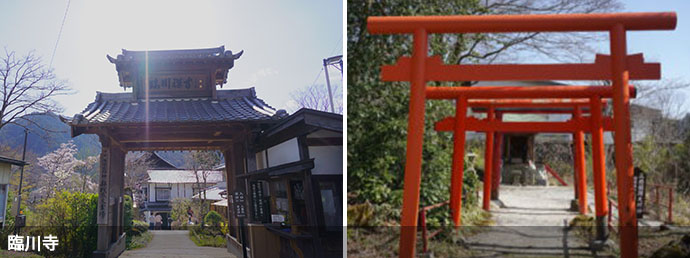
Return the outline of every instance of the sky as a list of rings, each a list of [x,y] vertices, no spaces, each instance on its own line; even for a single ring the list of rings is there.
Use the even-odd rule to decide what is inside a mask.
[[[646,62],[660,62],[662,70],[662,79],[675,80],[681,80],[690,83],[690,1],[684,0],[659,0],[655,1],[643,0],[633,0],[629,1],[622,1],[626,12],[665,12],[672,11],[677,13],[677,25],[675,30],[669,31],[636,31],[628,32],[628,53],[643,53]],[[608,46],[603,52],[608,53]]]
[[[58,78],[67,80],[75,94],[55,98],[65,110],[64,115],[71,116],[82,111],[89,103],[94,101],[97,92],[124,92],[119,84],[114,64],[108,62],[106,55],[114,57],[121,53],[121,49],[135,50],[186,49],[224,46],[235,53],[244,50],[243,55],[228,73],[228,82],[222,89],[234,89],[255,87],[258,96],[276,109],[295,110],[295,103],[291,100],[290,93],[313,84],[326,86],[325,76],[323,72],[323,58],[343,54],[343,1],[332,0],[314,1],[192,1],[75,1],[70,3],[52,66]],[[0,46],[22,55],[34,50],[48,66],[56,43],[68,1],[3,1],[0,8]],[[329,72],[332,84],[341,84],[342,79],[338,70],[331,68]]]
[[[303,2],[291,1],[200,1],[189,2],[161,1],[121,1],[101,2],[72,0],[52,65],[58,78],[68,80],[76,94],[56,98],[65,109],[64,115],[70,116],[83,110],[95,97],[97,91],[121,93],[114,65],[105,60],[106,53],[114,57],[124,49],[139,50],[205,48],[223,45],[234,52],[245,51],[242,57],[230,71],[225,89],[255,87],[258,96],[276,108],[294,110],[295,103],[291,101],[290,93],[313,84],[325,85],[322,58],[343,54],[343,12],[342,1],[331,0]],[[628,53],[644,53],[646,62],[662,62],[662,79],[690,82],[690,0],[623,0],[624,12],[643,12],[676,11],[678,18],[677,29],[672,31],[644,31],[628,33]],[[68,1],[30,1],[5,1],[0,6],[0,46],[23,55],[33,49],[49,64]],[[339,84],[343,81],[338,71],[331,68],[332,83]],[[609,53],[606,41],[600,45],[600,53]],[[684,94],[690,97],[690,88]]]

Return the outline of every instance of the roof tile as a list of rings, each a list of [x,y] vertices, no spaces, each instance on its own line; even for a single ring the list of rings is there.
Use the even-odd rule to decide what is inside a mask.
[[[167,122],[202,121],[207,122],[228,121],[270,120],[275,119],[276,110],[268,105],[262,100],[256,97],[253,88],[236,90],[219,90],[218,99],[214,100],[207,98],[197,98],[185,99],[181,98],[167,99],[156,99],[148,101],[148,116],[149,122]],[[80,120],[73,120],[73,124],[102,124],[125,123],[144,123],[147,118],[145,101],[134,99],[131,93],[103,93],[99,92],[95,102],[89,104],[81,114],[84,118]],[[280,118],[284,116],[279,114]]]

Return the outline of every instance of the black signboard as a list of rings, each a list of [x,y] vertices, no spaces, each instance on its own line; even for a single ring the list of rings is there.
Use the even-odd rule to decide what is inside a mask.
[[[633,186],[635,193],[636,210],[636,214],[637,218],[643,218],[645,206],[646,181],[646,174],[641,169],[636,167],[634,170]]]
[[[236,218],[245,218],[246,216],[246,212],[245,197],[243,192],[242,192],[237,191],[233,193],[233,206]]]
[[[262,182],[258,181],[250,182],[251,192],[252,196],[251,203],[253,209],[252,211],[253,219],[257,221],[264,221],[266,216],[266,212],[264,202],[265,202],[263,192],[263,186]]]
[[[233,206],[236,218],[240,219],[239,220],[240,228],[240,236],[242,244],[243,256],[244,258],[248,257],[246,249],[246,243],[244,227],[244,218],[246,218],[246,213],[245,196],[243,192],[237,191],[233,193]]]

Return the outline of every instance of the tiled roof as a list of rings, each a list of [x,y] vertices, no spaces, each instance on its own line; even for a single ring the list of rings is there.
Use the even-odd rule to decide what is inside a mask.
[[[193,172],[189,170],[148,170],[149,179],[149,183],[196,183],[197,179]],[[223,171],[197,171],[199,178],[199,182],[203,182],[203,174],[201,173],[208,172],[206,180],[207,184],[214,184],[223,181],[222,175]]]
[[[223,200],[225,198],[222,198],[220,194],[222,192],[226,190],[216,187],[211,187],[213,188],[206,189],[206,200],[217,201]],[[199,199],[203,196],[202,195],[203,192],[199,192],[192,197],[192,199]]]
[[[211,205],[219,206],[228,207],[228,199],[222,199],[222,200],[212,203]]]
[[[276,110],[257,97],[253,87],[248,89],[222,90],[217,90],[217,99],[203,98],[174,98],[152,99],[148,100],[148,115],[146,111],[147,101],[135,99],[131,93],[107,93],[97,92],[96,100],[88,105],[84,111],[74,116],[71,122],[72,126],[87,125],[156,122],[205,122],[250,121],[280,119],[288,115],[282,110]]]

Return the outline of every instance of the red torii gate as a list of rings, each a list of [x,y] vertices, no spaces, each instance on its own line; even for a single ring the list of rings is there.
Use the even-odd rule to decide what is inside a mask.
[[[473,121],[467,118],[468,101],[472,99],[519,99],[548,98],[552,99],[573,98],[588,99],[592,116],[587,122],[582,122],[579,108],[575,109],[576,117],[571,121],[555,125],[542,123],[519,126],[521,130],[540,131],[548,127],[566,132],[574,131],[580,136],[588,129],[592,131],[594,145],[598,146],[594,150],[599,162],[594,164],[595,169],[602,172],[595,175],[595,182],[604,177],[602,158],[604,121],[601,116],[601,98],[612,98],[614,114],[612,124],[615,135],[615,155],[618,189],[620,240],[622,257],[637,257],[637,223],[632,185],[633,170],[629,107],[630,92],[628,79],[660,79],[660,63],[644,63],[641,55],[626,55],[626,31],[631,30],[673,30],[676,25],[676,14],[672,12],[662,13],[522,15],[446,16],[390,17],[368,17],[368,29],[371,34],[413,34],[413,49],[411,57],[401,57],[395,65],[382,67],[382,79],[386,81],[411,81],[406,158],[399,252],[400,257],[413,257],[415,252],[420,186],[425,104],[426,99],[456,99],[456,115],[453,127],[455,131],[451,186],[451,208],[455,225],[460,226],[461,190],[465,136],[463,132],[474,126],[487,133],[487,158],[492,156],[493,137],[499,123],[494,120],[494,109],[490,107],[486,121]],[[598,55],[593,64],[511,64],[489,65],[446,65],[441,62],[441,57],[428,57],[428,34],[435,33],[570,32],[575,31],[609,31],[611,56]],[[612,80],[612,86],[471,87],[428,87],[426,81],[493,81],[522,80]],[[595,186],[595,194],[602,197],[606,194],[601,184]],[[484,177],[491,178],[492,164],[488,161]],[[490,190],[485,186],[485,196],[490,196]],[[500,130],[509,131],[510,125]]]
[[[590,106],[590,101],[585,99],[545,99],[529,100],[521,99],[515,100],[505,99],[497,100],[469,100],[469,105],[475,113],[486,113],[492,107],[495,111],[495,118],[502,127],[510,127],[509,132],[530,132],[531,126],[542,126],[534,132],[546,132],[555,125],[563,125],[563,123],[543,122],[528,122],[508,123],[500,122],[504,113],[528,114],[571,114],[576,120],[568,120],[580,124],[585,123],[584,132],[590,132],[591,119],[579,117],[583,112],[589,112],[589,110],[575,110]],[[587,206],[587,198],[586,185],[577,179],[581,178],[586,183],[584,148],[584,138],[578,134],[578,130],[572,130],[573,138],[575,142],[573,151],[575,174],[575,195],[579,202],[580,213],[585,215]],[[500,184],[500,162],[503,131],[495,130],[494,143],[491,151],[493,155],[490,159],[492,168],[491,175],[490,196],[484,196],[485,202],[484,209],[489,209],[488,201],[498,198],[498,188]],[[435,123],[435,131],[454,131],[455,117],[447,117]],[[606,222],[604,217],[609,211],[600,211],[597,218],[599,238],[604,239]],[[602,125],[606,131],[612,131],[612,118],[607,118],[602,121]],[[635,98],[635,88],[630,87],[631,98]],[[477,118],[469,118],[468,123],[477,122]],[[603,209],[606,209],[606,200],[604,198]],[[459,211],[453,211],[457,216],[461,216]],[[559,130],[554,130],[555,134],[564,132]],[[602,99],[601,105],[606,105],[606,101]]]

